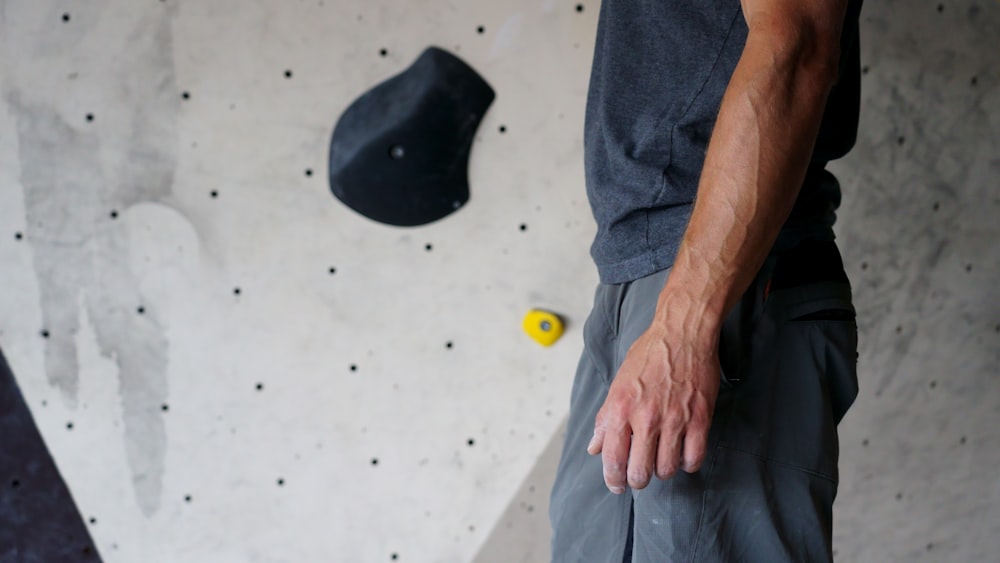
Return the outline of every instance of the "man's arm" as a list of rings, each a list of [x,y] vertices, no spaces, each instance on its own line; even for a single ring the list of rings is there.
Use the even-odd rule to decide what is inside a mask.
[[[846,0],[743,0],[742,4],[749,31],[745,48],[726,89],[709,146],[692,214],[674,265],[660,296],[652,325],[630,348],[595,422],[595,435],[587,450],[592,454],[602,453],[606,485],[615,493],[623,492],[625,484],[637,489],[645,488],[653,474],[665,480],[678,470],[697,471],[705,455],[707,435],[719,386],[718,340],[724,318],[750,284],[770,250],[795,201],[813,151],[828,93],[836,80]]]

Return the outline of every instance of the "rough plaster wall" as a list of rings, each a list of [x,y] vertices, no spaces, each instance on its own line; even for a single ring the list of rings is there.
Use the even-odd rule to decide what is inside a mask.
[[[101,0],[86,2],[8,0],[0,3],[0,226],[0,343],[105,561],[469,561],[566,414],[569,378],[579,352],[579,329],[597,279],[586,253],[593,230],[583,193],[582,116],[597,7],[569,2],[316,1],[206,2]],[[325,181],[327,142],[336,118],[360,93],[407,66],[429,45],[439,45],[463,57],[491,83],[499,95],[479,131],[470,166],[471,203],[454,216],[424,228],[401,229],[375,224],[346,209],[329,194]],[[543,350],[520,331],[521,316],[536,305],[567,315],[570,332],[555,348]]]
[[[859,312],[862,396],[842,427],[841,495],[836,512],[835,543],[844,561],[998,561],[1000,549],[1000,437],[1000,301],[1000,222],[1000,1],[966,2],[873,2],[865,8],[863,64],[867,67],[861,137],[856,151],[836,169],[846,189],[839,235],[854,285]]]
[[[565,2],[407,2],[128,3],[123,0],[76,4],[7,0],[3,8],[0,143],[0,275],[0,340],[43,432],[107,561],[158,560],[269,561],[469,561],[545,561],[546,497],[579,344],[579,328],[596,278],[585,254],[591,230],[583,195],[580,134],[597,5]],[[838,230],[860,309],[862,395],[842,427],[842,481],[835,533],[839,560],[992,561],[1000,548],[998,456],[1000,325],[998,234],[1000,156],[1000,3],[869,2],[863,13],[864,113],[858,149],[835,168],[846,190]],[[406,66],[430,43],[454,50],[482,73],[499,93],[473,148],[470,206],[428,228],[401,230],[370,224],[334,202],[322,181],[327,135],[338,114],[358,93]],[[553,307],[577,321],[555,349],[538,349],[517,331],[520,314],[533,305]]]

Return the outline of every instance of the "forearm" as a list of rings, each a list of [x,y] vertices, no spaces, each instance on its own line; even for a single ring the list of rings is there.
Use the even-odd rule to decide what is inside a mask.
[[[767,22],[750,30],[745,49],[724,95],[707,153],[692,215],[674,265],[658,302],[656,320],[705,340],[701,343],[712,347],[726,315],[752,281],[773,244],[796,199],[809,164],[829,90],[836,77],[837,50],[811,36],[790,40],[773,31]]]

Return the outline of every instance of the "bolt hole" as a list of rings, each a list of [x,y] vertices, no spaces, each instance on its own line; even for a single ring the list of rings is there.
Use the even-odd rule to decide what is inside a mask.
[[[236,295],[238,296],[242,294],[241,288],[237,287],[233,290],[234,295]]]
[[[335,267],[330,267],[328,271],[330,275],[332,275],[336,274],[337,270]]]
[[[258,391],[262,391],[264,387],[263,383],[258,383],[255,385],[255,389]]]
[[[112,210],[110,213],[111,220],[112,219],[117,219],[118,217],[118,213],[116,210]]]
[[[576,6],[576,10],[578,13],[582,13],[584,10],[584,5],[582,4],[577,4]]]
[[[372,458],[371,463],[372,466],[376,466],[380,463],[379,462],[378,458]]]
[[[71,19],[71,17],[69,13],[64,13],[62,16],[62,21],[65,22],[69,22]]]
[[[185,100],[189,100],[191,96],[189,92],[185,91],[182,94],[182,98]]]
[[[386,57],[388,54],[388,50],[385,48],[381,48],[383,49],[380,49],[379,53],[381,57]]]
[[[452,341],[448,341],[447,343],[446,341],[445,347],[448,349],[452,349],[453,347],[453,343]]]
[[[526,225],[528,224],[521,223],[519,227],[520,231],[524,232],[527,231],[528,226]]]
[[[75,427],[74,426],[73,422],[67,422],[66,426],[67,430],[71,430]]]
[[[473,438],[469,438],[467,441],[467,445],[470,447],[474,446],[475,445],[475,441]]]
[[[285,482],[286,481],[282,478],[278,478],[277,481],[277,485],[280,486],[284,486]]]
[[[192,496],[190,495],[185,495],[184,500],[184,501],[188,503],[192,502]]]
[[[505,125],[501,125],[498,129],[501,134],[502,134],[506,133],[507,129]]]
[[[433,245],[429,243],[425,245],[425,249],[428,253],[429,252],[433,250]]]
[[[89,122],[93,122],[95,118],[94,114],[90,113],[89,112],[86,116],[86,120]]]
[[[213,198],[218,198],[219,194],[220,193],[216,190],[212,190],[210,193],[210,197]]]
[[[482,34],[486,33],[485,32],[485,27],[483,26],[478,26],[477,29],[477,33]]]
[[[169,410],[169,406],[168,404],[165,404],[161,405],[161,410],[164,412],[168,412]]]
[[[19,241],[23,239],[23,234],[20,232],[16,232],[15,235],[15,239]]]
[[[145,308],[141,306],[137,308],[137,313],[141,315],[143,315],[145,312]]]
[[[48,330],[42,330],[39,334],[43,337],[41,338],[48,339],[50,336],[50,334]]]
[[[290,79],[293,77],[293,73],[292,70],[288,69],[290,70],[285,70],[284,75],[286,79]]]
[[[349,366],[349,370],[352,372],[356,372],[358,371],[358,367],[356,364],[352,364]]]

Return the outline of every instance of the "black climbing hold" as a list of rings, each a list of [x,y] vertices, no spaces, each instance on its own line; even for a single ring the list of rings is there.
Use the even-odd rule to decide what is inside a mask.
[[[369,90],[350,105],[339,120],[333,132],[330,149],[329,179],[332,193],[350,208],[375,221],[398,226],[424,225],[449,215],[469,200],[467,165],[475,133],[483,116],[495,97],[493,89],[466,63],[443,49],[430,47],[406,70]]]

